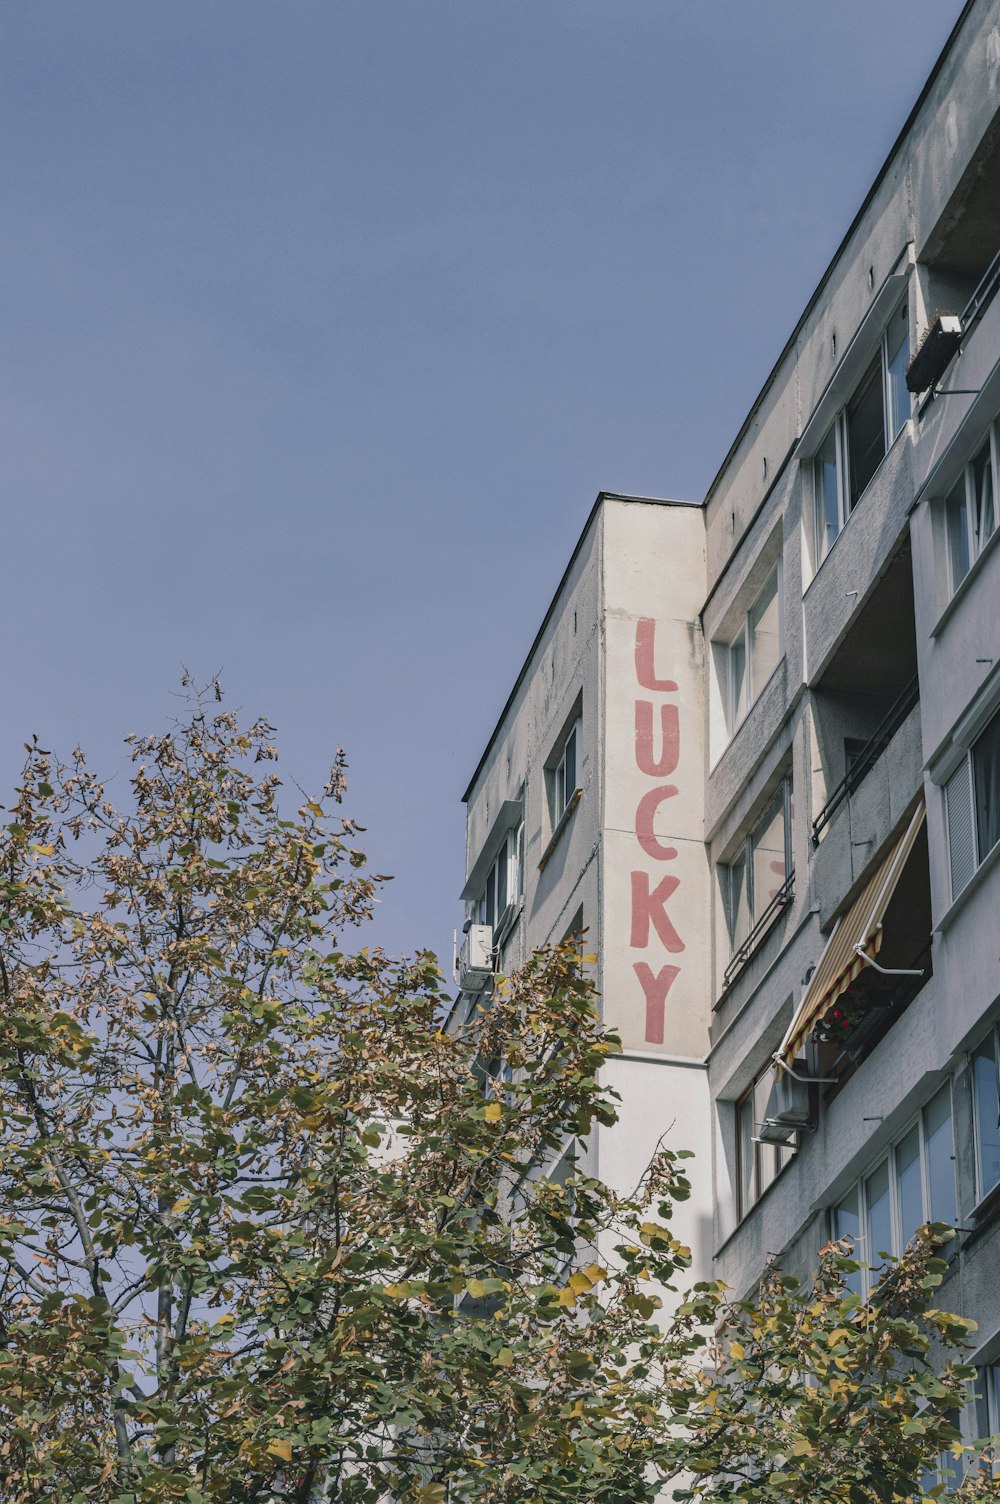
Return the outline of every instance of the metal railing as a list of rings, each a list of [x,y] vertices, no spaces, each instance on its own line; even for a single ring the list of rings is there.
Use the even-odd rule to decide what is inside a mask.
[[[781,912],[791,903],[794,893],[794,882],[795,874],[793,868],[782,886],[771,900],[743,942],[733,955],[725,971],[723,981],[723,992],[728,989],[751,956]]]
[[[984,274],[961,315],[962,337],[964,339],[981,316],[1000,285],[1000,251],[998,251]]]
[[[812,833],[813,846],[818,844],[821,831],[829,822],[840,804],[854,792],[878,760],[919,699],[919,682],[916,673],[905,687],[872,736],[852,763],[845,776],[836,787],[813,822]]]

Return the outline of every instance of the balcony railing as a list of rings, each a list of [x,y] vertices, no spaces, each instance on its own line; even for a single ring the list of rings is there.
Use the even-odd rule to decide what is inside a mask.
[[[964,339],[981,316],[1000,286],[1000,251],[998,251],[983,276],[961,315],[962,337]]]
[[[725,971],[723,981],[723,992],[727,991],[752,955],[782,911],[791,903],[794,893],[794,870],[793,870],[763,912],[741,945],[734,953]]]
[[[840,804],[854,792],[878,760],[919,699],[918,675],[914,675],[886,715],[871,738],[852,763],[845,776],[836,787],[813,822],[812,845],[818,845],[822,830],[829,822]]]

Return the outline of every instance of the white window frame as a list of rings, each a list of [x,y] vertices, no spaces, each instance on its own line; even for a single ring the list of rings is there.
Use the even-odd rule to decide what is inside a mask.
[[[994,423],[973,457],[964,467],[942,504],[950,599],[969,574],[991,540],[998,533],[998,501],[1000,497],[1000,454],[998,450],[997,424]],[[990,481],[993,517],[991,529],[983,537],[982,532],[981,498],[976,494],[975,469],[984,449],[988,449],[987,470]],[[957,574],[955,556],[952,546],[953,517],[964,503],[964,540],[967,564],[961,575]]]
[[[488,871],[480,897],[473,903],[472,918],[476,924],[489,924],[495,933],[512,905],[521,899],[523,888],[523,821],[520,821],[506,832]],[[502,906],[498,899],[502,890],[504,898]]]
[[[719,881],[730,957],[741,947],[774,898],[758,902],[755,890],[755,852],[761,832],[766,828],[768,815],[777,795],[781,793],[783,808],[785,873],[781,887],[787,882],[793,871],[792,846],[792,776],[789,771],[769,797],[762,812],[744,837],[741,850],[730,862],[718,864]],[[739,866],[743,868],[748,917],[747,934],[737,938],[733,900],[734,873]]]
[[[1000,1178],[986,1185],[983,1163],[983,1125],[981,1119],[982,1108],[975,1078],[975,1067],[972,1063],[972,1086],[976,1189],[977,1199],[981,1200],[1000,1184]],[[974,1063],[974,1059],[991,1043],[994,1065],[997,1075],[997,1113],[1000,1120],[1000,1030],[995,1024],[984,1037],[970,1052],[970,1061]]]
[[[582,716],[578,714],[567,729],[547,770],[551,827],[555,829],[568,809],[580,787],[581,739]],[[572,779],[567,778],[568,764],[568,753],[572,747]]]
[[[849,1236],[838,1228],[838,1211],[852,1198],[856,1200],[859,1230],[856,1255],[863,1266],[875,1265],[883,1250],[897,1257],[903,1252],[899,1179],[896,1156],[916,1125],[918,1129],[923,1224],[934,1220],[931,1202],[930,1161],[927,1149],[927,1116],[932,1105],[947,1092],[948,1096],[948,1116],[951,1124],[952,1162],[954,1167],[955,1155],[955,1130],[954,1101],[949,1080],[926,1102],[920,1111],[895,1138],[887,1150],[880,1154],[831,1209],[831,1231],[834,1238]],[[888,1166],[891,1232],[890,1247],[885,1250],[869,1247],[870,1233],[869,1225],[868,1184],[883,1166]],[[856,1279],[858,1293],[867,1294],[877,1280],[869,1267],[863,1267]],[[956,1215],[958,1210],[957,1178],[953,1185]]]
[[[763,1087],[763,1101],[766,1102],[773,1083],[773,1068],[769,1063],[735,1103],[736,1143],[736,1199],[737,1221],[742,1222],[795,1154],[798,1147],[798,1141],[788,1144],[770,1144],[755,1141],[762,1121],[756,1119],[755,1094]],[[744,1190],[744,1162],[747,1152],[752,1155],[749,1183]],[[748,1123],[750,1134],[743,1132]]]
[[[976,788],[975,759],[976,750],[988,734],[995,734],[1000,714],[997,710],[963,753],[959,764],[943,784],[943,789],[949,858],[950,891],[953,902],[968,885],[978,870],[1000,843],[1000,838],[984,850],[978,819]]]
[[[995,1357],[992,1362],[976,1364],[976,1378],[973,1396],[975,1437],[976,1441],[984,1441],[1000,1433],[1000,1358]],[[994,1461],[992,1468],[995,1477],[999,1465]]]
[[[884,449],[871,479],[899,436],[906,428],[912,409],[912,398],[906,417],[897,424],[894,377],[889,351],[890,337],[901,314],[906,314],[907,329],[903,346],[909,356],[909,320],[908,301],[905,297],[896,306],[881,335],[878,348],[866,365],[850,396],[825,432],[812,460],[812,519],[813,571],[818,570],[869,486],[852,499],[850,493],[849,412],[856,397],[866,384],[873,365],[878,361],[881,373]],[[836,529],[828,538],[825,499],[819,474],[822,453],[832,437],[834,445],[836,480]]]
[[[724,677],[723,696],[726,727],[731,738],[746,717],[784,657],[782,559],[778,557],[740,622],[739,630],[724,646]],[[760,685],[754,683],[753,666],[753,637],[754,615],[760,602],[773,585],[777,606],[778,628],[777,653],[774,666]],[[736,663],[741,656],[743,661],[743,671],[737,682]],[[741,688],[745,688],[745,694],[741,694]]]

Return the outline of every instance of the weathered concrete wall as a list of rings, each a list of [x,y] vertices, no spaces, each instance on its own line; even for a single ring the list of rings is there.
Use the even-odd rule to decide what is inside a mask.
[[[710,975],[708,964],[709,882],[703,842],[703,653],[697,613],[704,592],[703,517],[697,508],[650,508],[615,503],[606,509],[604,543],[605,716],[603,846],[603,985],[607,1019],[620,1032],[625,1049],[703,1058],[707,1046]]]

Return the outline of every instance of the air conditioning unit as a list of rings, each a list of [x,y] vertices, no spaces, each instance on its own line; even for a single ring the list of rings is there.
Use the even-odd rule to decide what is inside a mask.
[[[780,1073],[776,1073],[767,1102],[764,1119],[757,1127],[757,1136],[762,1142],[782,1144],[788,1143],[796,1131],[810,1127],[811,1120],[808,1082],[797,1079],[785,1070]],[[800,1074],[805,1074],[805,1061],[793,1061],[793,1068]]]
[[[473,993],[482,991],[493,976],[493,931],[490,925],[472,924],[465,933],[459,955],[459,985],[463,991]]]

